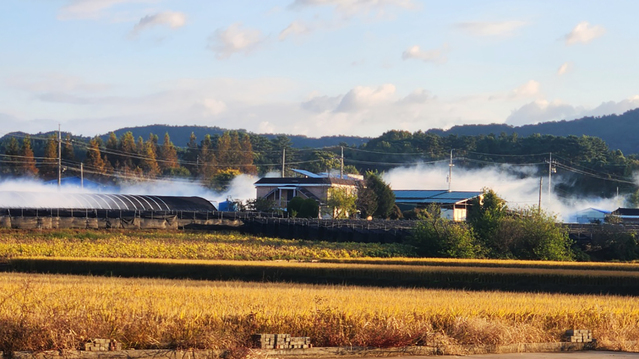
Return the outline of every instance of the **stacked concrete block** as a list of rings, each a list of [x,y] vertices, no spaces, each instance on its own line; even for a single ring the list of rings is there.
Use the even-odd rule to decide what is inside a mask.
[[[566,332],[566,340],[567,342],[578,343],[591,343],[593,340],[592,335],[592,331],[590,330],[571,329]]]
[[[290,337],[289,347],[293,349],[304,349],[311,348],[312,346],[310,339],[310,337],[292,337],[291,339]]]
[[[252,337],[253,346],[256,348],[265,349],[274,349],[275,345],[275,334],[254,334]]]
[[[85,343],[85,351],[122,351],[122,344],[113,339],[93,339]]]
[[[293,337],[289,334],[256,334],[252,336],[253,345],[255,348],[266,349],[304,349],[313,347],[309,337]]]

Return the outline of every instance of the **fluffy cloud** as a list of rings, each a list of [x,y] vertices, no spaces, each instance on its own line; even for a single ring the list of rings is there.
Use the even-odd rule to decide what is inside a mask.
[[[370,108],[389,101],[394,96],[396,89],[394,85],[390,84],[385,84],[377,88],[358,86],[349,91],[341,100],[339,104],[335,109],[335,112],[352,112],[359,111],[365,108]]]
[[[474,36],[500,36],[498,35],[506,36],[511,35],[518,29],[527,24],[525,22],[512,20],[514,21],[492,22],[466,22],[455,24],[456,27]]]
[[[514,98],[533,97],[537,96],[540,92],[540,83],[534,80],[531,80],[526,83],[518,87],[512,91],[512,95]]]
[[[573,45],[579,43],[588,43],[594,39],[599,37],[603,35],[606,30],[602,26],[596,25],[591,25],[586,21],[584,21],[575,26],[571,32],[565,35],[565,41],[566,45]]]
[[[65,6],[61,8],[58,14],[58,19],[62,20],[83,19],[99,19],[108,15],[108,10],[118,5],[131,4],[146,4],[155,3],[159,0],[72,0]]]
[[[242,27],[241,23],[234,23],[226,29],[217,29],[209,38],[209,43],[208,48],[213,51],[218,59],[226,59],[236,53],[243,53],[248,54],[257,47],[265,39],[259,30],[253,29],[246,29]]]
[[[186,24],[186,14],[179,12],[166,11],[152,15],[148,15],[142,18],[134,27],[132,31],[132,35],[135,35],[141,31],[152,27],[165,25],[173,29],[180,28]]]
[[[557,75],[560,76],[565,74],[568,72],[572,69],[572,65],[570,62],[566,62],[560,66],[557,72]]]
[[[374,13],[379,16],[385,15],[389,9],[413,9],[417,7],[417,4],[411,0],[296,0],[288,6],[289,8],[295,10],[318,6],[327,6],[334,7],[335,11],[343,16],[348,17],[359,14],[367,14]]]
[[[403,60],[414,59],[421,60],[425,62],[441,63],[445,63],[447,61],[446,54],[448,50],[447,44],[440,49],[425,50],[421,50],[420,46],[414,45],[403,52],[402,57]]]
[[[292,36],[301,35],[311,33],[312,29],[301,21],[296,20],[292,22],[289,26],[280,32],[279,36],[279,40],[282,41],[286,39],[287,37]]]

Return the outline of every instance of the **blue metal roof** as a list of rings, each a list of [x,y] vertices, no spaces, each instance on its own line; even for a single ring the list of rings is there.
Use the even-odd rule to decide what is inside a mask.
[[[393,190],[396,198],[396,203],[426,203],[452,204],[472,199],[482,194],[482,192],[472,191],[453,191],[449,192],[446,190]]]

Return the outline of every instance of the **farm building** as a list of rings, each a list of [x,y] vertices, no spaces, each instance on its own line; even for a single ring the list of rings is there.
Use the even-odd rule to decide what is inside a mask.
[[[223,222],[222,218],[216,218],[211,212],[216,210],[215,206],[205,199],[198,197],[153,196],[149,195],[70,193],[58,192],[35,192],[7,191],[0,193],[0,227],[5,228],[30,229],[75,228],[84,229],[116,228],[145,229],[183,228],[188,225],[209,224],[213,221]]]
[[[216,211],[215,206],[205,199],[198,197],[161,196],[120,194],[99,194],[52,192],[27,192],[14,191],[10,192],[0,192],[0,208],[9,209],[64,209],[87,210],[110,210],[133,211],[166,211],[170,212],[181,211]]]
[[[610,214],[610,217],[614,218],[614,219],[623,223],[632,223],[634,224],[639,223],[639,208],[618,208]]]
[[[568,220],[569,223],[589,224],[590,223],[604,223],[607,217],[611,215],[611,211],[607,211],[591,207],[576,212],[571,215]]]
[[[350,193],[355,193],[357,184],[361,178],[346,175],[342,177],[325,174],[317,174],[303,170],[292,170],[301,177],[284,177],[262,178],[255,183],[257,194],[257,198],[264,198],[274,201],[279,208],[286,208],[289,201],[295,197],[310,198],[318,202],[321,206],[326,205],[329,195],[329,188],[341,188]]]
[[[418,208],[424,208],[432,204],[439,206],[441,209],[441,217],[456,221],[465,221],[468,206],[470,201],[475,198],[482,196],[482,192],[463,191],[431,190],[393,190],[396,199],[395,202],[402,211]]]

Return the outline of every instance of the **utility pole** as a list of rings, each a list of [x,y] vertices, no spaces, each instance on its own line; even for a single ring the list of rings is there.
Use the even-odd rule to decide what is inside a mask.
[[[284,178],[285,176],[285,164],[286,154],[286,150],[287,149],[283,148],[282,162],[281,177]]]
[[[344,177],[344,157],[343,146],[340,146],[341,150],[341,159],[340,174],[340,178],[343,179]]]
[[[540,214],[541,208],[542,197],[542,193],[543,177],[540,176],[539,188],[539,192],[538,209],[538,215]]]
[[[58,134],[58,188],[62,187],[61,186],[61,175],[62,171],[61,166],[61,130],[60,125],[59,123]]]
[[[548,188],[548,205],[550,205],[551,194],[552,186],[552,174],[554,169],[553,167],[552,154],[550,151],[549,156],[549,161]]]
[[[452,169],[454,165],[453,162],[453,149],[451,149],[450,154],[449,168],[448,183],[448,192],[451,192],[452,178]]]
[[[83,167],[83,163],[82,161],[80,165],[81,169],[80,167],[81,181],[81,187],[83,190],[84,186],[84,174]]]

